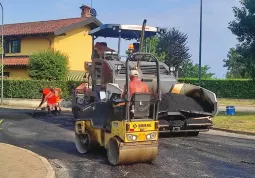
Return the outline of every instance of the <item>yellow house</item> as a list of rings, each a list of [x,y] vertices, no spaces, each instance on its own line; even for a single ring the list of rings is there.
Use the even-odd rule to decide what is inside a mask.
[[[27,68],[29,57],[32,53],[37,52],[48,49],[52,49],[59,50],[69,55],[69,65],[71,71],[81,71],[84,75],[84,61],[91,61],[92,47],[92,37],[87,32],[101,25],[100,21],[94,17],[90,16],[90,7],[84,5],[80,7],[81,11],[81,17],[65,19],[44,21],[21,23],[12,24],[8,24],[4,25],[4,76],[12,78],[21,78],[19,79],[29,78],[29,76]]]

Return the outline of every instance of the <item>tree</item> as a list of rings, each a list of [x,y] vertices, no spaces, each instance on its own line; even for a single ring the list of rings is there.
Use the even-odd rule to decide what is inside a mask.
[[[164,61],[164,52],[161,53],[157,53],[157,49],[159,41],[159,36],[155,35],[157,36],[149,37],[151,38],[146,38],[146,40],[144,40],[144,43],[143,47],[142,52],[150,53],[157,57],[158,60],[160,61]],[[128,56],[129,52],[127,49],[125,52],[126,56],[127,54]]]
[[[39,80],[64,80],[66,77],[69,69],[68,66],[68,56],[59,51],[51,50],[46,50],[44,51],[32,54],[30,57],[28,66],[29,70],[29,74],[32,79]]]
[[[241,56],[235,48],[231,48],[228,53],[227,55],[227,59],[225,59],[223,60],[225,64],[224,63],[223,67],[227,67],[227,74],[226,78],[249,78],[249,74],[247,72],[243,57]]]
[[[187,38],[188,40],[187,34],[185,34],[174,28],[168,30],[165,34],[161,34],[158,38],[158,42],[156,38],[155,42],[157,45],[156,50],[156,54],[162,57],[163,57],[163,61],[169,66],[169,65],[174,66],[179,69],[179,66],[183,65],[183,63],[189,60],[191,56],[189,53],[189,47],[187,47]]]
[[[183,67],[182,66],[182,71],[180,72],[179,77],[186,78],[198,78],[199,65],[197,64],[193,64],[191,60],[187,60],[186,62],[185,60]],[[210,68],[208,65],[205,65],[201,67],[201,78],[204,79],[210,79],[216,74],[209,72]]]
[[[147,46],[149,46],[150,52],[156,56],[159,60],[164,62],[169,66],[174,66],[177,70],[181,65],[183,70],[179,70],[179,77],[192,78],[196,78],[198,77],[199,65],[197,64],[193,64],[192,59],[191,61],[191,56],[189,53],[189,47],[187,47],[187,38],[188,40],[187,34],[185,34],[181,32],[174,28],[168,30],[167,33],[157,36],[155,36],[146,42]],[[206,79],[212,78],[215,74],[209,72],[210,68],[208,65],[206,65],[201,67],[201,78]]]
[[[159,61],[164,62],[165,60],[165,53],[164,51],[160,51],[160,53],[158,49],[159,45],[159,40],[160,40],[158,35],[147,39],[146,44],[146,49],[148,49],[144,51],[149,52],[155,56]]]
[[[242,56],[241,61],[244,65],[248,75],[252,78],[255,79],[255,1],[253,0],[241,0],[240,2],[242,7],[240,8],[237,7],[233,7],[234,17],[235,15],[235,20],[231,21],[229,24],[229,28],[232,32],[235,36],[236,35],[238,40],[240,44],[238,44],[236,50],[239,55]]]

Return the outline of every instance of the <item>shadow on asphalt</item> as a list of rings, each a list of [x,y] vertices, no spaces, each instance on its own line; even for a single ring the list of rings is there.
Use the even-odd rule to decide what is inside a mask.
[[[45,110],[37,110],[38,111],[34,112],[36,110],[31,109],[22,109],[4,108],[0,108],[0,118],[7,119],[5,120],[10,120],[21,121],[25,119],[35,119],[52,124],[61,128],[62,128],[73,131],[74,122],[73,121],[72,117],[72,113],[67,111],[68,112],[64,111],[58,116],[54,116],[54,114],[52,117],[48,116],[47,115],[48,112]]]
[[[52,139],[46,140],[45,139],[39,140],[17,140],[7,135],[0,135],[0,142],[4,142],[24,148],[35,152],[43,155],[47,157],[54,158],[56,154],[62,154],[80,157],[80,158],[85,157],[84,163],[87,159],[92,161],[96,161],[100,164],[109,165],[107,159],[107,155],[106,150],[102,147],[97,147],[92,149],[89,153],[85,154],[80,154],[75,147],[75,143],[71,140],[66,140],[64,138],[57,140],[58,139],[50,140]],[[33,111],[35,110],[29,109],[21,109],[5,108],[1,108],[2,112],[0,112],[0,118],[5,118],[7,122],[10,120],[20,121],[21,122],[27,119],[32,119],[42,121],[67,130],[74,131],[74,123],[72,118],[72,114],[69,112],[62,112],[61,116],[51,117],[47,117],[47,111],[40,111],[42,110],[37,111],[35,117],[33,117]],[[34,145],[31,147],[28,145]],[[84,161],[79,161],[82,162]]]
[[[30,109],[20,109],[4,108],[0,108],[4,110],[1,112],[0,113],[0,118],[15,119],[19,120],[26,119],[35,119],[52,124],[54,124],[54,125],[67,130],[74,131],[74,125],[73,116],[71,112],[66,111],[62,111],[60,115],[58,116],[52,116],[54,117],[47,116],[47,111],[45,110],[37,110],[34,114],[34,110]],[[160,133],[160,138],[182,137],[192,137],[194,136],[189,136],[185,133]],[[11,112],[11,116],[10,114]]]
[[[48,140],[45,140],[41,141],[36,141],[35,143],[41,147],[46,148],[50,150],[55,150],[53,151],[60,152],[58,151],[65,153],[76,156],[79,156],[79,154],[76,150],[74,142],[66,140],[52,140],[46,141]]]
[[[47,116],[47,113],[41,113],[37,114],[37,116],[33,118],[50,124],[54,124],[53,125],[70,131],[74,131],[74,122],[72,118],[72,115],[70,113],[66,112],[62,112],[59,116],[51,116],[53,117]]]
[[[195,136],[191,136],[186,133],[160,133],[159,137],[162,138],[166,138],[181,137],[193,137]]]
[[[102,147],[94,147],[89,153],[83,154],[79,153],[76,148],[74,142],[65,140],[55,140],[53,141],[45,141],[35,142],[41,147],[46,148],[53,151],[58,152],[59,152],[70,155],[80,157],[82,158],[83,157],[92,161],[97,161],[101,164],[106,164],[107,166],[108,162],[106,157],[107,155],[106,150]],[[83,161],[86,162],[86,160]],[[82,161],[81,161],[79,162],[84,162]]]

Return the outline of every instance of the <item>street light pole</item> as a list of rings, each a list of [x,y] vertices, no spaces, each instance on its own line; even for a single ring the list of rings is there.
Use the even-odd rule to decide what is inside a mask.
[[[1,2],[0,5],[2,9],[2,28],[1,26],[2,32],[1,31],[2,35],[2,38],[1,36],[2,40],[2,48],[1,63],[2,61],[1,70],[1,105],[3,105],[3,72],[4,74],[3,67],[4,63],[3,62],[3,58],[4,48],[3,39],[4,41],[3,36],[3,13],[4,15],[3,11],[3,7]]]
[[[203,7],[202,3],[203,5],[203,0],[200,0],[200,35],[199,50],[199,72],[198,76],[199,80],[199,86],[201,86],[201,55],[202,41],[202,13]]]

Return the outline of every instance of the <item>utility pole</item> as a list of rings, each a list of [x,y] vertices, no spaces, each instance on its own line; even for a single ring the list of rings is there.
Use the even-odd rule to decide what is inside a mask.
[[[1,34],[2,32],[2,38],[1,36],[2,40],[1,39],[2,43],[1,41],[2,45],[2,49],[1,62],[2,62],[1,69],[1,105],[3,105],[3,72],[4,74],[3,67],[4,64],[3,59],[4,48],[3,39],[4,41],[3,36],[3,17],[4,19],[3,15],[4,13],[3,12],[3,8],[2,3],[0,3],[2,10],[2,25],[1,30],[2,28],[1,32],[2,30]]]
[[[201,56],[202,42],[202,13],[203,7],[202,3],[203,5],[203,0],[200,0],[200,35],[199,50],[199,75],[198,73],[199,86],[201,86]]]

